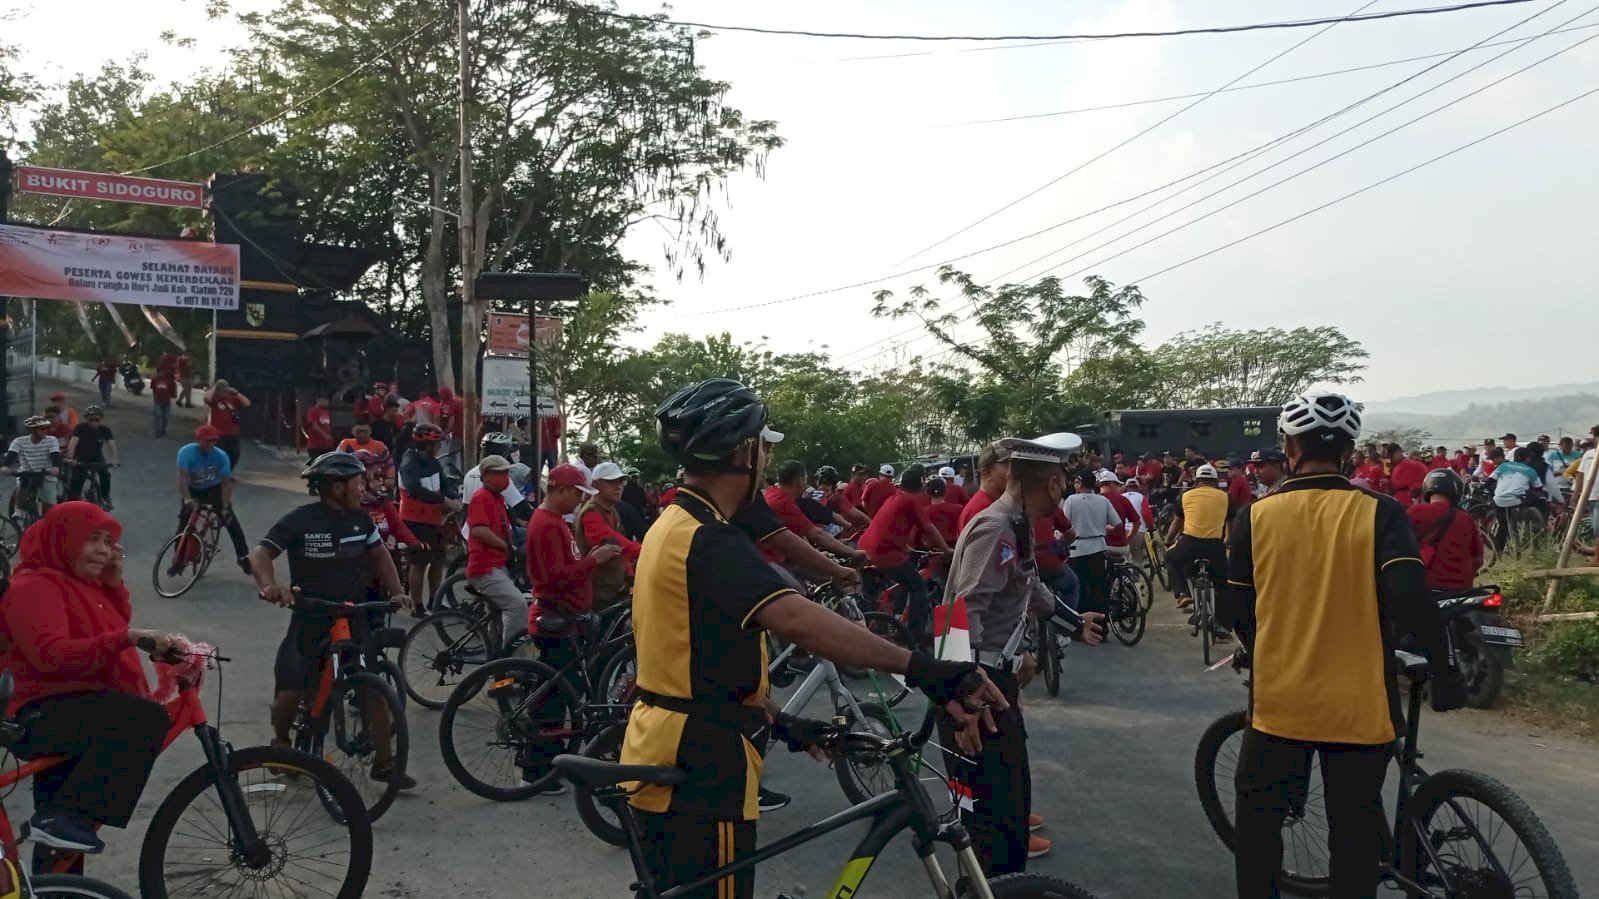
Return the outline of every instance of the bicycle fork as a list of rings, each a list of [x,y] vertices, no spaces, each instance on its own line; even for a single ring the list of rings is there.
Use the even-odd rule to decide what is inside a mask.
[[[202,747],[208,766],[215,776],[218,799],[229,823],[234,851],[252,869],[265,868],[271,861],[271,852],[257,830],[249,811],[243,790],[230,766],[232,745],[221,738],[218,730],[210,725],[200,725],[194,729]]]

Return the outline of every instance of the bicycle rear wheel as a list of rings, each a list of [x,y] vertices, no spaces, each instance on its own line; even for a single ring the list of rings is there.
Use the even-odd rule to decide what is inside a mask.
[[[440,753],[452,776],[471,793],[496,801],[512,801],[529,798],[555,783],[559,774],[549,763],[557,754],[577,752],[583,738],[578,721],[583,698],[546,663],[525,659],[503,659],[473,670],[453,691],[439,721]],[[536,707],[527,699],[552,680],[557,681]]]
[[[464,572],[449,574],[441,583],[439,589],[430,597],[427,608],[429,612],[437,612],[445,610],[456,610],[465,611],[475,602],[475,598],[468,590],[468,586]]]
[[[400,650],[398,661],[406,694],[423,707],[435,710],[442,709],[454,689],[468,673],[489,662],[493,655],[489,636],[478,626],[475,619],[463,612],[451,610],[437,612],[413,626]]]
[[[186,776],[159,806],[151,820],[140,854],[139,879],[144,899],[227,894],[319,895],[343,899],[359,899],[365,890],[372,860],[372,828],[357,791],[332,765],[316,757],[285,748],[259,746],[230,753],[228,775],[237,780],[248,813],[271,855],[267,866],[251,867],[234,851],[231,826],[216,797],[217,775],[204,765]]]
[[[9,516],[0,516],[0,552],[9,558],[14,558],[19,550],[21,535],[21,529],[15,520]]]
[[[1039,643],[1037,657],[1037,666],[1042,678],[1047,693],[1051,698],[1059,695],[1061,680],[1061,651],[1055,626],[1047,619],[1040,623]]]
[[[917,647],[908,626],[897,616],[882,612],[873,611],[864,613],[863,620],[868,630],[874,634],[904,649],[915,651]],[[897,679],[885,674],[879,674],[878,684],[883,687],[883,695],[878,697],[889,709],[898,706],[912,691]]]
[[[1209,584],[1195,586],[1193,591],[1196,611],[1199,621],[1199,628],[1202,645],[1203,662],[1208,667],[1212,661],[1214,614],[1211,589]]]
[[[30,895],[35,899],[133,899],[129,894],[113,886],[92,878],[76,875],[53,874],[55,875],[35,875],[30,878]]]
[[[187,592],[196,582],[204,570],[206,559],[200,538],[187,528],[171,538],[157,555],[152,572],[152,584],[158,594],[167,598],[176,598]]]
[[[1400,857],[1417,861],[1406,874],[1428,888],[1427,896],[1524,896],[1545,899],[1576,899],[1578,891],[1566,862],[1541,821],[1522,799],[1496,779],[1474,771],[1448,770],[1427,777],[1409,802],[1401,818]]]
[[[1110,600],[1113,620],[1111,629],[1117,640],[1126,646],[1133,646],[1140,642],[1145,632],[1147,620],[1134,579],[1139,576],[1135,573],[1129,573],[1117,579],[1113,586],[1114,592]]]
[[[580,818],[591,833],[607,844],[621,848],[628,848],[626,832],[618,815],[595,800],[593,791],[577,785],[574,795],[575,804]],[[584,747],[581,754],[587,757],[612,762],[618,762],[626,728],[626,724],[618,724],[607,728]]]
[[[385,679],[371,671],[342,675],[328,699],[332,741],[323,745],[325,756],[356,787],[370,819],[375,822],[389,809],[400,790],[399,780],[406,770],[408,759],[408,728],[403,706],[398,697]],[[378,748],[374,717],[385,714],[389,720],[392,776],[382,781],[373,776]]]
[[[988,883],[991,892],[995,899],[1095,899],[1094,894],[1082,888],[1058,878],[1043,875],[1019,873],[1004,875],[990,879]]]

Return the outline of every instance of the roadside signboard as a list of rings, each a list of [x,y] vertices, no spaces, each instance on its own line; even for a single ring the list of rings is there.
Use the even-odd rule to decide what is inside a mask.
[[[482,415],[489,417],[503,416],[526,417],[531,413],[529,365],[526,357],[502,357],[488,356],[483,359],[482,392]],[[541,385],[539,416],[549,417],[558,414],[555,399],[549,389],[549,385]]]
[[[17,166],[17,191],[100,201],[196,208],[204,207],[204,186],[200,184],[118,175],[26,166]]]
[[[237,310],[240,296],[240,259],[237,245],[178,241],[59,231],[12,225],[0,225],[0,295],[216,310]]]
[[[488,312],[487,316],[488,328],[488,354],[496,356],[519,356],[525,358],[529,352],[530,329],[528,315]],[[541,316],[537,321],[539,341],[547,345],[559,336],[562,324],[561,319]]]

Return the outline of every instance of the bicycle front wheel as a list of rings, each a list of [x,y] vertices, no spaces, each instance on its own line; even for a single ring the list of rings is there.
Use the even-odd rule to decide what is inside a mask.
[[[140,854],[140,887],[145,899],[206,895],[243,894],[317,895],[343,899],[359,899],[365,890],[372,860],[372,826],[354,786],[326,761],[291,749],[261,746],[232,751],[227,775],[235,780],[246,810],[269,855],[264,865],[250,865],[233,844],[232,827],[215,794],[218,786],[216,773],[205,765],[189,774],[160,805],[150,823]]]
[[[1037,657],[1037,666],[1042,678],[1047,694],[1051,697],[1057,697],[1060,691],[1061,655],[1057,632],[1052,622],[1045,620],[1039,624],[1039,643]]]
[[[989,888],[995,899],[1095,899],[1094,894],[1082,888],[1058,878],[1042,875],[1021,873],[1004,875],[989,880]]]
[[[1202,645],[1202,651],[1203,663],[1208,667],[1212,661],[1214,614],[1210,590],[1208,586],[1194,588],[1194,595],[1195,605],[1199,620],[1199,628]]]
[[[1140,642],[1145,632],[1147,620],[1133,575],[1120,578],[1113,584],[1114,593],[1110,600],[1113,620],[1111,629],[1117,640],[1126,646],[1133,646]]]
[[[1576,899],[1579,893],[1565,860],[1541,821],[1523,800],[1497,779],[1473,771],[1447,770],[1427,777],[1406,807],[1401,822],[1401,858],[1414,860],[1402,873],[1428,888],[1427,896],[1501,895],[1545,899]]]
[[[58,875],[37,875],[30,878],[31,896],[35,899],[133,899],[129,894],[113,886],[92,878],[75,875]]]
[[[205,559],[201,542],[198,536],[186,529],[170,539],[158,554],[152,572],[152,584],[158,594],[167,598],[175,598],[184,594],[196,583],[204,568]]]
[[[845,751],[833,764],[839,785],[851,804],[859,804],[875,796],[895,789],[894,773],[883,753]],[[840,711],[846,721],[846,732],[868,733],[886,740],[895,734],[890,722],[891,712],[877,703],[859,703],[860,715],[848,706]]]
[[[19,550],[21,535],[21,529],[15,520],[9,516],[0,516],[0,552],[9,558],[15,558]]]
[[[416,624],[408,634],[401,648],[398,661],[406,694],[423,707],[435,710],[444,708],[450,694],[466,675],[490,661],[493,656],[490,639],[472,616],[460,611],[438,611]]]
[[[408,759],[408,729],[403,707],[398,697],[385,679],[371,672],[358,672],[342,677],[334,687],[328,700],[331,717],[331,739],[324,747],[325,755],[356,788],[371,820],[376,821],[389,809],[399,792]],[[387,763],[379,767],[380,749],[386,741],[388,751]],[[386,730],[387,740],[378,738]]]

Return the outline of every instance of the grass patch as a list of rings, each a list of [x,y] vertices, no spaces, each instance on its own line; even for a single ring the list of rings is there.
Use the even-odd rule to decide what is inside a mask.
[[[1552,672],[1535,660],[1517,659],[1518,668],[1508,673],[1500,708],[1509,715],[1543,730],[1565,733],[1599,741],[1599,686]]]
[[[1516,668],[1508,674],[1501,706],[1508,714],[1542,728],[1599,740],[1599,621],[1538,622],[1535,617],[1542,612],[1548,580],[1525,577],[1524,571],[1555,567],[1555,553],[1550,550],[1517,559],[1509,559],[1479,577],[1481,582],[1498,584],[1505,601],[1505,615],[1523,631],[1527,648],[1516,655]],[[1599,578],[1566,578],[1552,611],[1561,612],[1599,611]]]

